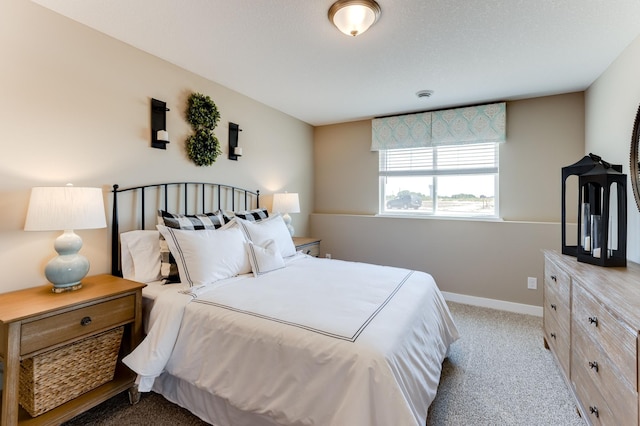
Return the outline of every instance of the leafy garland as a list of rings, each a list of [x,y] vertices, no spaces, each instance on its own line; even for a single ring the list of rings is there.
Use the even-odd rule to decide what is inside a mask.
[[[220,144],[218,139],[213,132],[220,118],[220,114],[214,101],[208,96],[198,93],[192,93],[189,98],[186,113],[186,119],[190,124],[195,133],[186,139],[186,149],[188,157],[198,166],[210,166],[221,153]]]

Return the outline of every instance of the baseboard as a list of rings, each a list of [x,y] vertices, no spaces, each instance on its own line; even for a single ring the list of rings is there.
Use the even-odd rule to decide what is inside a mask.
[[[505,301],[453,293],[442,291],[445,300],[453,302],[489,308],[541,317],[543,316],[543,308],[540,306],[529,305]]]

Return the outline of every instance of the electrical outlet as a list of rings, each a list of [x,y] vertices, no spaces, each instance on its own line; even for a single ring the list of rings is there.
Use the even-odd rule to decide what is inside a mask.
[[[325,258],[330,259],[332,258],[332,255],[330,253],[326,253],[325,256]]]
[[[528,289],[535,290],[537,289],[537,278],[535,277],[528,277],[527,282]]]

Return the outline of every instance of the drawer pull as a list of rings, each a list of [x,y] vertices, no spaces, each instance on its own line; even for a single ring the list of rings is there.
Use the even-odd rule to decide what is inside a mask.
[[[550,277],[552,281],[557,282],[557,276],[555,275],[551,275],[551,277]]]
[[[596,418],[599,418],[599,412],[596,406],[590,406],[589,409],[591,414],[594,414]]]
[[[88,317],[83,317],[80,322],[81,326],[86,326],[90,324],[91,324],[92,320],[91,317],[87,316]]]
[[[556,333],[550,333],[550,336],[555,339],[556,339]]]
[[[597,317],[589,317],[588,319],[589,323],[595,325],[593,326],[598,327],[598,321]]]
[[[550,306],[552,309],[557,311],[557,305],[555,304],[550,304]]]
[[[597,372],[599,371],[599,367],[597,362],[595,361],[591,362],[588,362],[589,367]]]

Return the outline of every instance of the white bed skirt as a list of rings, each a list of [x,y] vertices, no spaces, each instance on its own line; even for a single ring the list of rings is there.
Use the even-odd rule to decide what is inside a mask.
[[[204,421],[216,426],[280,426],[272,420],[262,415],[245,412],[238,409],[227,403],[227,401],[198,388],[191,384],[165,372],[154,381],[153,391],[162,395],[168,400],[186,409]]]

